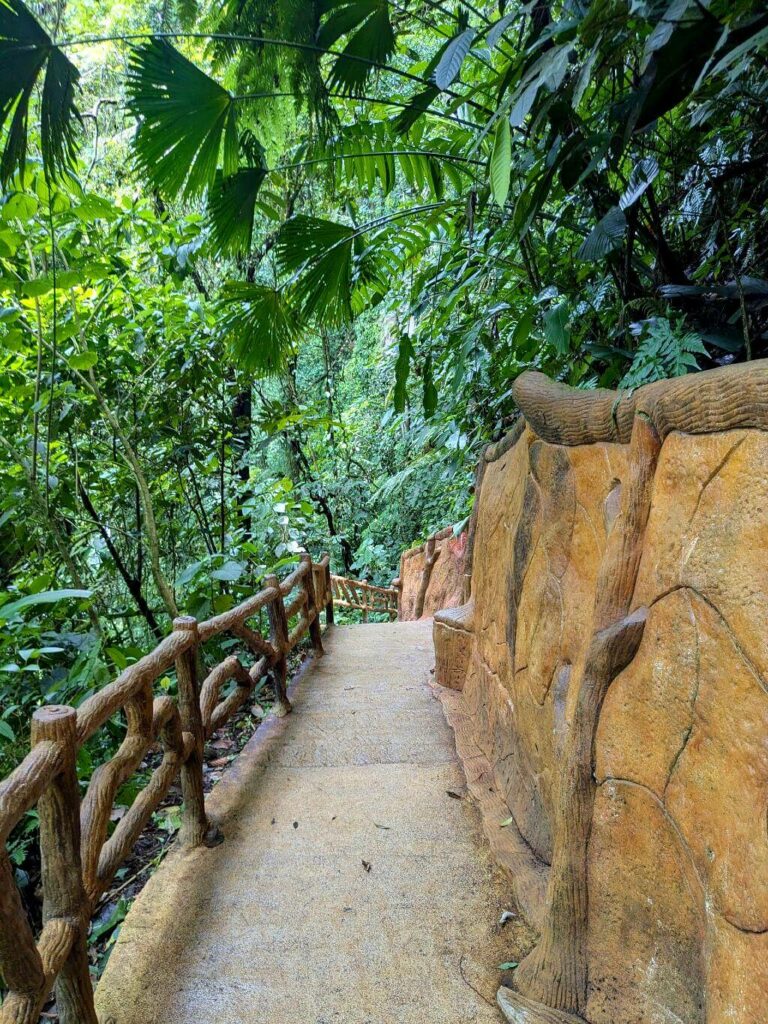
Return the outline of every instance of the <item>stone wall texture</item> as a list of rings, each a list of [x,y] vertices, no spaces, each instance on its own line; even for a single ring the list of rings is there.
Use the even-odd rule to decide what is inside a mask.
[[[431,617],[437,610],[454,607],[462,603],[464,580],[464,566],[467,537],[466,531],[456,536],[451,526],[434,535],[436,559],[429,572],[421,616],[417,612],[417,603],[427,561],[426,544],[406,551],[401,558],[400,578],[402,589],[400,615],[400,620],[411,620],[421,617]]]
[[[672,430],[661,436],[631,607],[647,610],[642,638],[629,664],[612,679],[601,705],[592,751],[595,792],[586,858],[586,995],[578,1004],[559,1006],[594,1024],[757,1024],[768,1021],[768,433],[759,428],[696,434]],[[474,756],[490,764],[491,783],[510,812],[509,841],[532,854],[537,871],[549,872],[557,840],[557,800],[564,746],[575,715],[591,638],[598,580],[612,531],[622,528],[622,492],[632,471],[629,444],[609,442],[561,445],[542,440],[527,425],[514,441],[486,453],[473,526],[470,600],[436,617],[437,678],[461,703],[452,705]],[[551,899],[518,860],[513,881],[518,894],[535,884],[540,900]],[[536,905],[529,914],[538,927],[548,908]]]

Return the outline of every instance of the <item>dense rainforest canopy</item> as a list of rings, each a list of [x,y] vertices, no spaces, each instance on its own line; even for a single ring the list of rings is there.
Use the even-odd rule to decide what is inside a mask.
[[[403,548],[470,512],[473,465],[483,444],[505,433],[516,414],[509,387],[518,373],[532,367],[580,387],[635,387],[652,380],[764,355],[768,344],[768,130],[768,14],[763,0],[545,0],[456,3],[445,0],[125,0],[0,0],[0,775],[26,749],[28,712],[42,701],[77,702],[161,637],[178,610],[201,616],[229,607],[300,549],[331,550],[335,569],[388,584]]]

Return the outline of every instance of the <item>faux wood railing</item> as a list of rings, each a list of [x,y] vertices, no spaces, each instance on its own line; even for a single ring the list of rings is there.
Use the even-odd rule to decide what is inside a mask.
[[[316,655],[323,654],[318,611],[324,607],[328,624],[333,622],[333,590],[328,555],[315,564],[304,554],[298,567],[282,582],[275,576],[267,577],[264,589],[236,607],[201,623],[189,616],[175,619],[172,633],[153,650],[76,708],[47,705],[34,713],[31,733],[32,751],[0,785],[0,971],[8,992],[0,1010],[0,1024],[35,1024],[54,985],[61,1024],[97,1024],[87,958],[87,934],[92,911],[179,774],[183,797],[181,841],[189,846],[203,845],[210,832],[203,791],[203,749],[205,740],[236,712],[268,669],[274,674],[278,714],[291,711],[286,693],[287,655],[308,632]],[[39,814],[43,901],[43,929],[37,943],[17,889],[6,845],[9,835],[26,812],[36,806]],[[122,709],[127,723],[125,738],[115,756],[95,770],[81,802],[76,771],[77,750]],[[159,739],[163,749],[163,760],[108,839],[107,833],[116,793]],[[257,660],[248,670],[234,655],[219,663],[197,687],[202,645],[225,632],[241,638]],[[167,696],[153,697],[153,683],[175,664],[178,687],[178,703]],[[246,623],[262,609],[268,610],[269,638]],[[229,696],[220,700],[222,687],[232,679],[237,684]]]
[[[391,619],[397,619],[399,591],[395,588],[385,588],[372,585],[364,581],[360,581],[332,574],[330,578],[333,600],[336,605],[361,610],[363,622],[368,622],[370,613],[379,613],[388,615]]]

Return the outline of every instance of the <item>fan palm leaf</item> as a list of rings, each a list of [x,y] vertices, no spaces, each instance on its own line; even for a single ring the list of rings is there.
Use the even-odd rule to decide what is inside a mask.
[[[387,0],[331,0],[325,5],[333,11],[320,28],[317,37],[317,45],[323,49],[332,49],[340,38],[347,36],[347,41],[341,53],[334,61],[329,78],[329,87],[343,95],[359,95],[377,65],[385,65],[395,51],[395,37],[389,15],[389,5]]]
[[[140,121],[135,141],[136,161],[139,169],[160,192],[172,196],[182,192],[186,199],[199,194],[213,184],[221,155],[225,178],[237,170],[238,146],[234,104],[231,94],[188,60],[164,38],[153,38],[132,50],[128,72],[129,109]]]
[[[220,318],[219,325],[221,335],[236,362],[246,370],[264,376],[272,376],[280,371],[293,347],[297,331],[296,319],[284,296],[279,290],[257,283],[238,282],[227,285],[219,305]]]
[[[278,237],[276,251],[281,270],[293,275],[294,293],[303,318],[321,317],[327,324],[338,325],[350,320],[352,314],[351,299],[355,229],[339,223],[298,214],[284,224]]]
[[[75,101],[80,73],[58,47],[54,45],[48,34],[20,0],[1,0],[0,5],[0,129],[7,126],[8,130],[0,162],[0,182],[6,185],[17,169],[23,174],[27,156],[29,108],[31,96],[45,66],[45,73],[40,110],[41,126],[41,150],[46,174],[53,180],[74,162],[77,153],[76,122],[80,120]]]

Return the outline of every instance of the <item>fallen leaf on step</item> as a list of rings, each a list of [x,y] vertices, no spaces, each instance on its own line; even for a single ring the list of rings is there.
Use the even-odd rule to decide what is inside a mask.
[[[364,869],[367,873],[370,873],[372,868],[372,864],[366,860],[362,860],[362,865]]]

